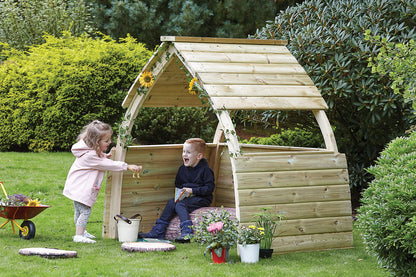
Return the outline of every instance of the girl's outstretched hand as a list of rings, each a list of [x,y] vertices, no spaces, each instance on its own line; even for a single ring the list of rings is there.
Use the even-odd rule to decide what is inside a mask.
[[[134,165],[128,165],[127,169],[131,171],[139,173],[142,169],[142,166]]]
[[[127,169],[128,167],[128,170],[135,172],[133,174],[133,178],[138,178],[140,177],[139,174],[142,169],[142,166],[134,165],[128,165]]]

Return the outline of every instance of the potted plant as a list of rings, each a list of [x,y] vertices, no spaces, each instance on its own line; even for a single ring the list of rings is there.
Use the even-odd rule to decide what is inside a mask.
[[[241,259],[242,262],[247,263],[254,263],[258,262],[259,258],[259,253],[260,243],[264,236],[264,232],[263,228],[252,225],[247,227],[242,225],[239,229],[238,243],[238,247]]]
[[[277,227],[281,226],[282,220],[284,219],[282,215],[276,213],[270,208],[261,208],[259,212],[254,215],[255,222],[257,226],[263,228],[264,232],[264,236],[260,243],[260,258],[270,258],[273,252],[273,250],[271,247]]]
[[[224,263],[228,255],[228,251],[236,242],[238,234],[238,220],[232,218],[231,214],[222,208],[218,210],[211,211],[206,214],[201,213],[201,217],[195,219],[195,223],[193,226],[194,234],[191,241],[200,243],[202,245],[207,245],[204,254],[205,256],[207,252],[211,252],[214,263]]]

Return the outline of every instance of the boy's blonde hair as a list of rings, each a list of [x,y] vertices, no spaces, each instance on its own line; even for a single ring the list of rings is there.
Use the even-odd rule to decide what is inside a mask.
[[[206,144],[206,143],[203,139],[199,138],[190,138],[185,141],[185,143],[192,144],[192,145],[197,152],[200,153],[205,154]]]
[[[98,120],[95,120],[88,124],[89,125],[84,126],[81,132],[78,137],[78,141],[79,140],[83,139],[87,146],[95,150],[98,156],[102,158],[102,151],[100,150],[99,143],[103,136],[107,134],[112,134],[113,132],[111,126]]]

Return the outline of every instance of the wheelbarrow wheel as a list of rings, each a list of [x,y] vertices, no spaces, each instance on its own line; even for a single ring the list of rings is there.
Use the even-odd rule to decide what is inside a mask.
[[[34,238],[35,236],[36,230],[35,225],[32,221],[26,220],[21,224],[21,226],[23,230],[19,230],[19,236],[24,239],[28,240]]]

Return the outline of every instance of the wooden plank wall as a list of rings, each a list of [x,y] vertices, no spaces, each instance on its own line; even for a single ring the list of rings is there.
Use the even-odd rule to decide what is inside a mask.
[[[272,245],[276,253],[353,247],[350,193],[345,155],[324,150],[290,147],[241,145],[243,155],[236,160],[236,172],[240,205],[240,219],[243,224],[252,222],[252,216],[262,207],[270,207],[287,218]],[[130,147],[126,156],[126,163],[136,163],[144,166],[140,179],[133,179],[131,173],[124,173],[123,180],[121,207],[121,214],[129,217],[139,212],[144,218],[139,228],[146,233],[160,215],[167,201],[174,196],[174,179],[178,169],[182,164],[181,154],[183,145],[155,145],[153,146],[138,146]],[[218,166],[211,166],[216,172],[216,187],[213,206],[235,207],[234,185],[230,158],[225,144],[220,144],[218,154]],[[110,215],[108,206],[111,188],[111,173],[107,179],[105,221],[112,220],[114,215]],[[216,145],[208,144],[206,157],[212,165]],[[106,232],[106,224],[102,232]]]
[[[227,146],[225,143],[221,143],[219,151],[220,158],[219,159],[218,172],[216,178],[215,203],[213,203],[213,206],[222,207],[220,206],[229,207],[235,207],[235,199],[233,178],[230,158]],[[265,152],[278,151],[296,151],[306,150],[304,148],[273,146],[247,145],[241,145],[242,149],[244,153],[256,152],[261,151]]]
[[[219,155],[220,155],[218,171],[216,178],[216,182],[215,195],[214,199],[215,201],[212,206],[222,207],[220,206],[235,208],[235,200],[233,180],[231,164],[229,153],[226,147],[223,144],[220,148]]]
[[[146,232],[150,230],[156,220],[164,209],[166,202],[174,196],[174,181],[178,168],[183,164],[182,159],[182,144],[175,145],[165,145],[133,146],[128,148],[125,161],[128,163],[143,165],[143,169],[139,179],[133,178],[131,173],[127,172],[123,174],[121,204],[121,214],[125,216],[130,217],[138,213],[142,215],[143,219],[140,225],[140,230]],[[227,186],[231,193],[229,198],[222,197],[224,207],[234,207],[234,197],[231,168],[228,154],[220,156],[225,160],[226,166],[219,169],[220,176],[216,178],[217,187],[223,188]],[[112,178],[110,173],[107,180],[103,233],[107,232],[107,224],[108,220],[114,220],[109,211],[109,202]],[[207,144],[207,149],[205,156],[210,164],[210,159],[216,159],[211,155],[216,149],[216,145],[212,144]],[[222,150],[219,149],[220,155]],[[212,206],[216,205],[213,202]]]
[[[126,154],[125,162],[133,164],[139,164],[143,166],[143,169],[139,179],[134,178],[130,172],[125,172],[123,175],[120,213],[125,216],[130,217],[138,213],[142,215],[142,220],[140,227],[140,231],[149,231],[156,220],[160,215],[167,201],[174,196],[174,180],[178,169],[182,164],[182,144],[176,145],[167,145],[135,146],[129,147]],[[107,182],[111,187],[111,175],[109,175]],[[110,201],[106,201],[104,210],[108,210],[107,204]],[[112,219],[114,215],[103,215]],[[108,189],[106,189],[106,200],[108,196]],[[103,227],[105,232],[106,226]]]
[[[248,223],[253,221],[252,216],[262,207],[270,207],[280,214],[284,215],[286,219],[273,243],[274,253],[320,250],[335,248],[347,248],[353,246],[350,193],[346,160],[345,155],[328,151],[294,151],[270,152],[270,149],[258,149],[264,152],[253,152],[253,148],[248,149],[243,147],[244,155],[236,160],[236,174],[238,181],[238,192],[240,203],[240,219],[242,223]]]

